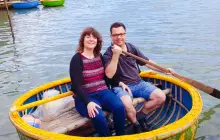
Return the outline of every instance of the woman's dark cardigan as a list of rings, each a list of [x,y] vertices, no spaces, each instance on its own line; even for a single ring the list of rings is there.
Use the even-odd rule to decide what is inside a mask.
[[[82,87],[83,77],[82,73],[83,71],[83,61],[81,55],[80,57],[80,53],[76,53],[72,58],[70,63],[69,74],[70,72],[71,84],[71,91],[73,91],[81,101],[85,103],[86,106],[90,101],[90,100],[85,92]],[[108,79],[105,75],[105,80],[108,87],[110,87],[110,81],[111,83],[110,79]],[[102,59],[102,63],[104,64],[103,62],[102,55],[100,55],[101,59]],[[117,83],[119,83],[118,81]]]

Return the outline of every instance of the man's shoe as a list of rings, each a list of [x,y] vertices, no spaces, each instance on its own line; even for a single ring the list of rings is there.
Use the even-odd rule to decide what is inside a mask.
[[[137,134],[142,132],[142,128],[141,128],[140,124],[133,124],[133,130],[135,134]]]
[[[145,120],[145,118],[140,120],[139,121],[139,122],[143,132],[147,132],[150,131],[150,127]]]

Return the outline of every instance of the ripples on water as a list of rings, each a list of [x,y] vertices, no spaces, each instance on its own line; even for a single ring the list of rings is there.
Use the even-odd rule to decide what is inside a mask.
[[[220,89],[220,39],[220,1],[216,0],[209,1],[205,0],[183,1],[179,1],[169,0],[165,1],[159,0],[160,1],[138,0],[140,1],[128,0],[124,1],[120,0],[117,1],[85,0],[78,1],[74,0],[66,0],[64,7],[48,8],[44,8],[40,5],[38,9],[22,10],[11,10],[11,16],[16,40],[14,45],[10,34],[10,30],[7,18],[6,12],[0,10],[0,101],[0,118],[2,118],[0,122],[0,139],[18,139],[15,130],[8,119],[8,111],[10,106],[14,100],[25,92],[33,88],[48,82],[69,76],[68,71],[69,62],[75,50],[80,33],[85,26],[94,26],[103,35],[104,41],[103,52],[110,43],[109,32],[109,27],[112,22],[119,21],[124,22],[127,27],[127,40],[136,45],[151,59],[166,67],[171,67],[179,73],[197,80],[214,87]],[[210,139],[220,139],[219,127],[220,123],[219,119],[220,115],[220,110],[219,101],[207,95],[202,93],[202,97],[204,102],[204,108],[199,121],[199,128],[196,136],[197,140]]]

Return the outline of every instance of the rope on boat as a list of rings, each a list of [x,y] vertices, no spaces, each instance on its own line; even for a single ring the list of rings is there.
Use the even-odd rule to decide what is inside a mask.
[[[168,95],[169,98],[174,101],[178,103],[185,111],[189,112],[189,110],[180,102],[174,98],[170,95]]]

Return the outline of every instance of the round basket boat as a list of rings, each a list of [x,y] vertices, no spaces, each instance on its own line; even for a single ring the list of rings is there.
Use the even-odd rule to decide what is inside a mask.
[[[51,89],[55,89],[60,91],[61,95],[68,93],[70,89],[70,79],[68,78],[51,82],[44,85],[36,88],[26,93],[17,99],[13,104],[9,114],[10,119],[12,123],[15,127],[18,133],[20,139],[42,139],[53,140],[57,139],[62,140],[66,139],[71,140],[108,140],[114,140],[147,139],[151,140],[162,139],[170,139],[193,140],[197,129],[198,122],[199,116],[202,110],[202,100],[198,91],[193,87],[175,78],[170,77],[163,75],[158,74],[154,72],[141,72],[140,75],[144,81],[150,82],[154,84],[160,85],[163,90],[168,88],[171,92],[167,97],[165,103],[156,110],[147,115],[147,122],[150,127],[151,131],[141,133],[137,134],[133,134],[121,136],[103,137],[96,137],[84,136],[80,133],[89,130],[87,127],[89,122],[89,120],[80,116],[76,111],[74,107],[66,114],[64,113],[61,114],[68,117],[63,119],[63,120],[67,122],[60,127],[58,122],[63,122],[62,119],[58,120],[53,121],[53,123],[49,122],[43,126],[50,126],[54,123],[54,128],[35,128],[23,121],[21,117],[26,114],[29,114],[34,111],[37,107],[32,107],[28,109],[21,111],[14,111],[13,112],[14,108],[18,108],[26,104],[37,101],[42,99],[42,95],[46,90]]]

